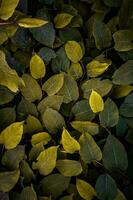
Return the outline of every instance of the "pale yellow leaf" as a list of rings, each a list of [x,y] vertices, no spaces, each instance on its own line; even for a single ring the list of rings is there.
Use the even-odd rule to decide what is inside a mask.
[[[32,135],[31,142],[31,143],[33,146],[41,142],[43,142],[44,145],[48,143],[51,139],[51,136],[46,132],[42,132]]]

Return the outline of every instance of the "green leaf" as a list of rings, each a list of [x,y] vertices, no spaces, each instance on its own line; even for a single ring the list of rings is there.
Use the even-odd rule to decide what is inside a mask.
[[[133,60],[130,60],[128,61],[122,65],[121,66],[121,67],[116,70],[113,75],[113,83],[116,84],[121,85],[125,85],[132,84],[133,82],[133,66],[132,68],[133,64]]]
[[[113,170],[121,170],[123,171],[127,169],[128,165],[128,163],[127,154],[123,145],[119,140],[112,135],[109,135],[105,144],[103,152],[103,163],[104,165],[107,169],[112,171]]]
[[[26,123],[24,125],[24,133],[33,134],[33,133],[37,133],[41,131],[43,131],[43,127],[41,123],[38,118],[35,117],[31,115],[29,115],[26,120]]]
[[[89,134],[94,135],[98,134],[99,132],[99,128],[98,124],[94,123],[95,122],[85,121],[73,121],[72,123],[71,121],[71,126],[78,131],[82,133],[88,132]]]
[[[108,68],[111,64],[111,60],[110,60],[103,58],[99,57],[98,59],[98,57],[96,58],[87,64],[86,69],[87,67],[87,73],[88,77],[90,77],[94,78],[104,73]]]
[[[30,72],[33,78],[38,79],[43,78],[45,75],[46,71],[46,67],[41,57],[36,54],[34,55],[33,55],[30,61]]]
[[[2,139],[2,144],[4,144],[5,148],[8,149],[12,149],[16,147],[20,142],[22,138],[23,132],[23,122],[14,122],[14,123],[10,125],[2,131],[0,135]]]
[[[13,187],[14,189],[14,187],[18,181],[20,175],[20,171],[18,170],[14,170],[16,171],[4,172],[0,172],[0,191],[5,192],[9,192]]]
[[[62,134],[62,142],[61,140],[64,150],[68,153],[74,153],[75,151],[79,151],[80,149],[80,145],[77,141],[77,140],[74,139],[64,127]]]
[[[47,63],[45,64],[49,64],[49,62],[55,58],[56,58],[56,54],[54,50],[50,48],[47,47],[43,47],[39,50],[38,55]]]
[[[53,134],[59,132],[57,131],[62,130],[65,125],[65,123],[64,119],[60,113],[55,110],[54,110],[51,108],[47,108],[43,114],[42,117],[43,124],[49,132]]]
[[[83,94],[84,98],[88,99],[89,95],[91,94],[92,90],[94,90],[99,93],[102,97],[108,94],[112,88],[112,84],[110,80],[108,79],[102,79],[104,80],[97,79],[93,78],[95,79],[90,79],[84,82],[82,85]]]
[[[62,103],[63,103],[63,97],[58,95],[53,95],[51,96],[46,97],[38,104],[38,108],[37,106],[39,112],[42,114],[44,111],[45,113],[46,108],[49,107],[55,110],[59,111]]]
[[[88,183],[86,181],[79,179],[77,179],[76,184],[76,185],[78,192],[83,199],[88,200],[92,200],[96,195],[95,189]]]
[[[83,56],[83,52],[81,47],[80,44],[75,41],[68,41],[65,45],[65,50],[68,57],[73,63],[76,63],[80,61],[81,60]]]
[[[82,77],[83,73],[82,67],[81,67],[80,63],[71,63],[70,67],[68,71],[68,74],[73,77],[74,80],[76,80]]]
[[[7,169],[11,170],[15,170],[19,168],[19,165],[20,163],[23,159],[25,154],[25,150],[24,146],[19,145],[15,148],[10,150],[7,150],[4,154],[2,158],[2,165],[6,167]]]
[[[49,95],[49,96],[54,95],[58,92],[59,92],[59,91],[62,87],[64,83],[64,74],[60,73],[62,74],[58,74],[54,75],[51,77],[43,84],[42,89],[43,90]]]
[[[71,21],[73,17],[73,16],[67,13],[59,13],[61,14],[57,14],[54,19],[55,27],[61,29],[59,28],[63,28],[67,26]]]
[[[113,127],[118,124],[119,118],[119,112],[117,107],[115,103],[109,98],[108,98],[105,103],[104,108],[104,110],[99,114],[100,122],[103,126],[108,127]]]
[[[121,4],[121,0],[104,0],[105,5],[112,7],[119,7]]]
[[[24,180],[23,179],[24,183],[31,183],[32,179],[36,178],[35,177],[35,176],[31,168],[30,169],[30,165],[28,164],[29,163],[24,160],[22,160],[20,164],[20,173]]]
[[[97,91],[92,90],[92,91],[89,98],[89,103],[90,107],[94,113],[100,112],[103,111],[104,107],[104,103],[102,98],[99,93],[95,92]]]
[[[33,18],[22,18],[17,21],[17,22],[20,27],[29,28],[40,27],[48,23],[48,21],[45,21],[41,19]]]
[[[120,30],[118,31],[113,34],[113,38],[115,43],[115,47],[114,45],[115,50],[120,51],[118,52],[128,51],[132,49],[133,49],[133,42],[132,44],[133,38],[133,31],[131,30]]]
[[[25,86],[24,82],[18,75],[15,70],[14,70],[9,67],[7,62],[6,59],[4,52],[0,50],[0,64],[1,62],[0,69],[0,84],[7,87],[9,89],[13,92],[17,92],[19,89],[20,88]]]
[[[113,96],[116,98],[121,98],[127,96],[128,96],[129,93],[133,91],[133,86],[129,85],[124,85],[120,86],[116,86],[113,91]]]
[[[79,176],[77,175],[81,174],[82,170],[82,167],[80,162],[74,160],[70,160],[67,159],[63,160],[57,160],[56,167],[62,175],[70,177],[73,176]]]
[[[22,191],[20,195],[20,200],[37,200],[37,196],[35,191],[34,191],[33,187],[26,186],[28,187],[25,187]]]
[[[43,179],[41,183],[41,187],[43,192],[43,194],[48,196],[50,195],[54,198],[56,198],[60,196],[63,192],[64,191],[68,188],[70,181],[70,177],[64,177],[63,175],[56,173],[58,174],[53,174],[48,176]]]
[[[133,117],[133,103],[132,105],[133,99],[133,94],[131,94],[127,96],[122,104],[121,103],[120,110],[120,114],[125,117],[129,117],[129,118]]]
[[[109,29],[103,22],[99,20],[95,20],[94,24],[93,25],[93,34],[95,41],[97,49],[101,50],[105,48],[110,46],[112,41],[111,31]]]
[[[29,153],[29,159],[33,161],[35,161],[39,155],[44,149],[44,146],[42,142],[40,143],[39,143],[32,147]]]
[[[19,2],[19,0],[2,0],[0,6],[0,17],[2,20],[6,20],[10,18],[13,14],[15,10],[15,9],[17,6]]]
[[[63,101],[64,103],[68,103],[72,101],[76,101],[79,97],[79,92],[77,84],[75,80],[70,76],[66,74],[64,76],[64,82],[63,86],[58,93],[58,95],[64,96],[63,97]]]
[[[79,153],[81,157],[81,158],[86,164],[90,163],[94,161],[100,161],[102,158],[102,153],[100,149],[96,143],[91,135],[87,133],[85,133],[81,135],[79,140],[81,148],[80,147],[80,151]]]
[[[37,100],[40,100],[42,97],[42,92],[40,86],[36,80],[29,75],[28,74],[24,74],[22,77],[25,84],[25,87],[21,89],[22,94],[25,98],[27,100],[31,102],[33,102]],[[34,87],[34,92],[33,90]]]
[[[10,102],[11,101],[12,101],[15,95],[14,93],[7,88],[5,87],[0,85],[0,98],[1,96],[0,101],[0,105],[3,105]]]
[[[108,200],[106,199],[110,200],[115,199],[115,198],[117,194],[117,188],[116,184],[114,180],[110,175],[106,174],[102,175],[100,175],[97,180],[96,183],[96,191],[98,199],[103,200]]]
[[[58,146],[53,146],[51,147],[50,147],[47,149],[41,152],[37,159],[37,162],[35,163],[33,163],[33,169],[38,169],[40,173],[41,174],[46,176],[47,175],[51,173],[55,167],[56,165],[57,154]]]
[[[12,38],[16,32],[18,28],[18,26],[16,25],[7,25],[7,26],[3,28],[2,26],[0,29],[0,45],[2,45],[6,40],[7,42],[8,38]]]
[[[51,136],[46,132],[42,132],[32,135],[31,142],[31,143],[33,146],[41,142],[45,145],[51,140]]]
[[[73,200],[73,193],[72,195],[68,195],[61,198],[60,200]]]
[[[127,200],[123,193],[118,189],[116,198],[114,199],[117,200]]]
[[[72,113],[74,114],[75,118],[75,120],[84,121],[90,120],[90,121],[94,119],[95,115],[92,111],[89,105],[87,100],[81,100],[77,102],[72,108]]]

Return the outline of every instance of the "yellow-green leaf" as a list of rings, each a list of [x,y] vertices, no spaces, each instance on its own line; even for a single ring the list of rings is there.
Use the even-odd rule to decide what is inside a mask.
[[[113,96],[116,98],[121,98],[126,96],[131,92],[133,91],[133,86],[129,85],[123,85],[121,86],[116,86],[113,91]]]
[[[79,151],[80,149],[80,145],[77,140],[74,139],[64,127],[62,135],[62,143],[64,150],[68,153],[74,153],[75,151]]]
[[[8,192],[15,186],[18,181],[20,174],[20,173],[19,169],[16,170],[8,172],[0,172],[0,191],[3,192]]]
[[[83,170],[80,162],[79,161],[64,159],[66,160],[58,160],[56,166],[56,167],[62,175],[67,176],[71,176],[69,177],[74,176],[79,176],[77,175],[81,174],[82,170]]]
[[[26,120],[25,122],[26,122],[24,125],[24,133],[32,134],[35,133],[42,132],[43,130],[42,124],[41,123],[38,118],[35,117],[31,115],[29,115]]]
[[[25,122],[16,122],[10,125],[1,132],[1,136],[3,139],[2,143],[3,143],[6,149],[12,149],[16,147],[20,142],[23,134],[23,123]]]
[[[100,75],[106,71],[111,64],[111,61],[106,59],[101,60],[103,59],[101,59],[97,60],[99,59],[94,59],[96,60],[93,60],[89,63],[87,65],[87,73],[88,77],[92,77],[94,78]]]
[[[65,13],[60,13],[62,14],[57,14],[54,19],[55,27],[61,29],[59,28],[63,28],[68,25],[71,21],[73,17],[71,14]]]
[[[115,200],[126,200],[126,198],[122,192],[118,189],[118,192],[116,197]]]
[[[62,87],[64,82],[64,74],[59,74],[51,76],[43,85],[42,88],[48,95],[49,96],[56,94]]]
[[[17,21],[17,22],[20,27],[29,28],[41,27],[42,26],[48,23],[49,22],[41,19],[33,18],[22,18]]]
[[[76,185],[78,192],[83,199],[87,200],[91,200],[95,197],[93,196],[96,196],[96,192],[94,188],[88,183],[80,179],[77,179],[76,184]]]
[[[42,132],[32,135],[31,142],[31,143],[33,146],[41,142],[43,142],[44,145],[48,143],[51,139],[51,136],[46,132]]]
[[[2,51],[0,51],[0,84],[7,87],[13,92],[17,92],[19,89],[20,88],[24,87],[25,85],[23,80],[21,80],[23,79],[19,77],[15,70],[11,69],[8,65],[7,61],[6,60],[5,53]]]
[[[44,61],[43,63],[43,59],[38,55],[36,54],[33,56],[32,57],[30,61],[30,72],[33,78],[38,79],[43,78],[45,75],[46,71],[46,67]]]
[[[53,146],[51,147],[50,147],[47,149],[41,152],[37,159],[37,162],[35,163],[33,163],[33,169],[38,169],[40,173],[41,174],[46,176],[47,175],[51,173],[55,167],[56,165],[57,154],[58,146]]]
[[[69,76],[70,75],[76,80],[82,77],[83,73],[82,67],[81,67],[80,63],[72,63],[68,71]]]
[[[100,94],[93,90],[92,90],[91,94],[89,98],[89,104],[93,112],[96,113],[102,111],[104,108],[104,103],[102,98]]]
[[[19,2],[19,0],[2,0],[0,6],[0,17],[1,19],[6,20],[10,18],[13,14],[15,9],[17,6]]]
[[[80,44],[75,41],[68,41],[65,45],[65,49],[67,56],[73,63],[77,63],[78,62],[82,59],[83,55],[83,52],[81,47]]]

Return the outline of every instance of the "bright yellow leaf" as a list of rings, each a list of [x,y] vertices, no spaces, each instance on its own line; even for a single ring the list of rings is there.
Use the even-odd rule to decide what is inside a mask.
[[[17,22],[20,27],[29,28],[33,28],[40,27],[48,23],[49,22],[41,19],[33,18],[22,18],[17,21]]]
[[[58,28],[63,28],[68,25],[71,21],[73,17],[71,14],[65,13],[60,13],[62,14],[57,14],[54,19],[55,27]]]
[[[102,111],[104,108],[104,103],[102,98],[99,93],[95,92],[97,91],[92,90],[91,94],[89,98],[89,104],[93,112],[96,113]]]

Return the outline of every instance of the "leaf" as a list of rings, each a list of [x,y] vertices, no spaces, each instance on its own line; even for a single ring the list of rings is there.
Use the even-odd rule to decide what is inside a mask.
[[[19,145],[15,148],[10,150],[7,150],[4,154],[2,158],[2,165],[6,167],[7,169],[11,170],[15,170],[19,168],[19,165],[20,163],[23,159],[25,154],[25,150],[24,146]]]
[[[9,89],[13,92],[17,92],[19,89],[20,88],[25,86],[24,82],[18,75],[15,70],[14,70],[9,67],[7,61],[6,63],[5,53],[2,51],[0,51],[0,63],[1,61],[0,70],[0,84],[7,87]]]
[[[37,107],[39,112],[40,112],[42,115],[44,111],[45,113],[46,108],[49,107],[55,110],[59,111],[62,103],[63,103],[63,97],[58,95],[53,95],[51,96],[45,97],[40,103],[39,101],[38,107]]]
[[[116,184],[114,180],[111,176],[107,174],[102,174],[104,175],[100,175],[97,180],[96,183],[96,191],[98,199],[102,200],[106,200],[106,199],[110,200],[115,199],[115,198],[117,194],[117,188]]]
[[[31,143],[33,146],[41,142],[43,142],[44,146],[45,145],[51,140],[51,136],[46,132],[42,132],[32,135],[31,142]]]
[[[76,184],[76,185],[78,192],[83,199],[88,200],[92,200],[96,195],[95,189],[88,183],[83,180],[79,179],[77,179]]]
[[[70,177],[64,177],[63,175],[56,173],[58,174],[52,174],[44,178],[41,183],[41,187],[44,195],[48,195],[46,196],[50,195],[54,198],[56,198],[60,196],[63,192],[64,191],[68,188],[70,181]]]
[[[79,139],[80,146],[81,146],[79,154],[80,154],[81,158],[86,164],[90,163],[94,161],[100,161],[102,158],[102,153],[99,147],[96,143],[91,135],[87,133],[85,133],[81,135]]]
[[[133,64],[133,60],[130,60],[128,61],[122,65],[121,66],[121,67],[116,70],[113,75],[113,83],[116,84],[121,85],[125,85],[132,84],[133,82],[133,66],[132,68]]]
[[[29,153],[29,160],[34,161],[36,160],[40,153],[44,150],[44,146],[42,142],[40,143],[39,143],[32,147]]]
[[[75,151],[79,151],[80,149],[80,145],[77,141],[77,140],[74,139],[64,127],[62,134],[62,142],[61,140],[64,150],[68,153],[74,153]]]
[[[2,138],[2,144],[4,144],[5,148],[8,149],[12,149],[16,147],[20,142],[22,138],[23,132],[23,122],[14,122],[14,123],[10,125],[2,131],[0,135]]]
[[[48,23],[49,22],[41,19],[33,18],[22,18],[17,21],[17,22],[20,27],[29,28],[33,28],[40,27]]]
[[[123,171],[127,169],[128,165],[128,163],[127,154],[123,145],[119,140],[112,135],[109,135],[105,144],[103,152],[103,163],[105,167],[109,170],[121,170]]]
[[[64,82],[63,86],[58,93],[58,95],[64,96],[63,97],[63,102],[66,103],[70,103],[72,101],[76,101],[79,97],[79,92],[77,84],[75,80],[70,76],[66,74],[64,76]]]
[[[45,175],[45,176],[51,173],[55,167],[56,165],[57,154],[58,146],[54,146],[50,147],[47,149],[41,152],[37,159],[37,162],[35,163],[33,163],[33,169],[38,169],[41,175]]]
[[[4,172],[0,172],[0,191],[5,192],[9,192],[13,187],[14,189],[14,187],[18,181],[20,175],[20,171],[18,170],[14,170],[16,171]]]
[[[90,77],[94,78],[104,73],[108,68],[111,64],[111,61],[107,59],[103,58],[95,58],[95,59],[88,63],[86,67],[87,69],[87,76]]]
[[[71,121],[71,126],[78,131],[82,133],[88,132],[89,134],[94,135],[98,134],[99,132],[99,128],[98,124],[94,123],[95,122],[85,121],[73,121],[72,123]]]
[[[64,83],[64,74],[60,73],[62,74],[58,74],[54,75],[51,77],[43,84],[42,89],[43,90],[49,95],[49,96],[54,95],[58,92],[59,92],[59,91],[62,87]]]
[[[118,189],[116,198],[114,199],[117,200],[126,200],[126,198],[122,192]]]
[[[84,121],[90,120],[90,121],[94,119],[95,115],[91,109],[89,105],[87,100],[81,100],[77,102],[76,103],[72,108],[72,112],[74,115],[75,116],[75,120]]]
[[[22,191],[20,195],[20,200],[37,200],[37,196],[35,191],[34,191],[33,187],[26,186],[28,187],[25,187]]]
[[[62,175],[70,177],[73,176],[79,176],[77,175],[81,174],[82,170],[82,167],[80,162],[74,160],[70,160],[67,159],[63,160],[57,160],[56,167]]]
[[[7,20],[13,15],[14,11],[17,6],[19,2],[19,0],[7,0],[9,1],[5,0],[2,0],[0,6],[0,18],[3,20]]]
[[[23,178],[24,183],[31,183],[32,179],[36,178],[35,177],[35,176],[31,168],[30,169],[30,165],[28,164],[29,163],[24,160],[22,160],[20,164],[20,171],[21,175]]]
[[[121,98],[127,96],[128,96],[129,93],[133,91],[133,86],[129,85],[124,85],[120,86],[116,86],[113,91],[113,96],[116,98]]]
[[[42,117],[43,124],[49,132],[53,134],[59,132],[57,131],[62,130],[65,125],[65,123],[64,119],[60,113],[55,110],[54,110],[51,108],[47,108],[43,114]]]
[[[45,75],[46,71],[46,67],[43,61],[40,56],[39,57],[36,53],[35,55],[33,55],[30,61],[30,72],[33,78],[38,79],[43,78]]]
[[[8,26],[4,27],[4,30],[2,26],[0,29],[0,45],[1,45],[10,38],[12,38],[16,32],[18,28],[18,26],[14,24],[12,25],[6,25]]]
[[[33,134],[33,133],[37,133],[44,130],[43,129],[43,128],[41,123],[38,118],[35,117],[31,115],[29,115],[26,120],[26,123],[24,125],[24,133]]]
[[[82,67],[81,67],[80,63],[71,63],[70,67],[68,71],[68,74],[73,77],[74,80],[76,80],[82,77],[83,73]]]
[[[129,117],[129,118],[133,117],[133,103],[132,105],[133,99],[133,94],[131,94],[127,96],[122,104],[121,103],[120,110],[120,114],[125,117]]]
[[[110,46],[112,41],[111,31],[109,29],[103,22],[99,20],[95,20],[93,26],[93,34],[95,41],[95,42],[97,49],[101,50],[105,48]]]
[[[104,110],[99,114],[100,122],[103,126],[108,127],[113,127],[118,124],[119,118],[119,112],[117,107],[115,103],[109,98],[108,98],[105,103],[104,108]]]
[[[8,103],[13,100],[13,99],[15,95],[14,93],[7,88],[3,86],[0,85],[0,98],[1,96],[0,101],[0,105],[2,105]]]
[[[72,195],[68,195],[61,198],[60,200],[73,200],[73,193]]]
[[[97,79],[93,78],[95,79],[90,79],[86,81],[82,84],[82,87],[84,98],[88,99],[89,95],[91,94],[92,90],[94,90],[102,96],[102,97],[108,94],[112,88],[112,84],[110,80],[109,79],[99,80],[101,79]]]
[[[50,48],[47,47],[43,47],[39,50],[38,55],[47,63],[45,64],[49,64],[49,62],[55,58],[56,58],[56,54],[54,50]]]
[[[59,28],[63,28],[68,25],[71,21],[73,17],[73,16],[67,13],[59,13],[61,14],[57,14],[54,19],[55,27],[61,29]]]
[[[40,86],[36,80],[29,75],[28,74],[24,74],[22,77],[24,82],[25,82],[25,87],[21,89],[22,94],[25,98],[27,100],[31,102],[33,102],[37,100],[40,100],[42,97],[42,92]],[[33,90],[34,87],[34,92]]]
[[[95,113],[103,111],[104,107],[104,103],[102,98],[99,93],[95,92],[97,91],[92,90],[91,94],[89,98],[89,104],[93,112]]]
[[[104,0],[104,2],[107,6],[114,7],[119,7],[121,4],[121,0]]]
[[[129,50],[133,49],[133,42],[132,44],[133,38],[133,31],[131,30],[120,30],[118,31],[113,34],[113,38],[115,43],[115,47],[114,45],[115,50],[121,52],[125,51],[129,51]]]
[[[78,62],[82,59],[83,55],[83,52],[81,46],[75,41],[68,41],[65,45],[65,49],[67,56],[73,63],[77,63]]]

